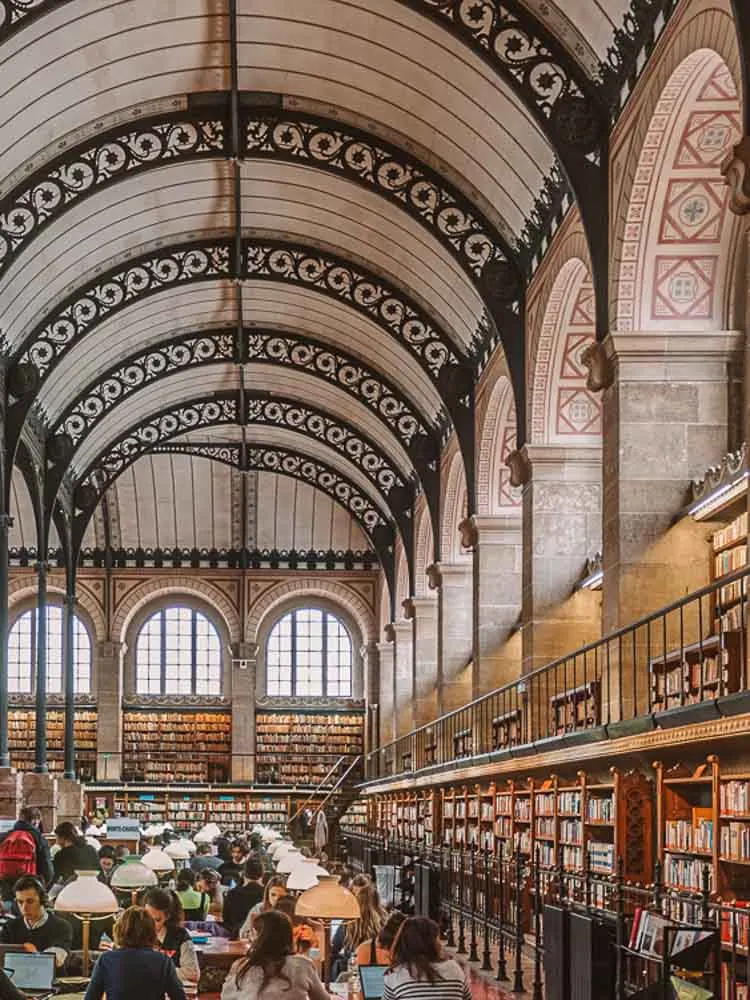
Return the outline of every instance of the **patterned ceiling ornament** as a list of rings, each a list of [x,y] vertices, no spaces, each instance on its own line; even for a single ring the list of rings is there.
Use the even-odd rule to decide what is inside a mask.
[[[232,394],[222,398],[197,401],[157,415],[124,435],[95,460],[83,476],[79,477],[76,488],[76,504],[80,510],[89,505],[91,487],[100,496],[125,468],[141,455],[166,438],[216,424],[237,423],[239,417],[237,397]]]
[[[372,319],[410,349],[433,380],[437,380],[445,366],[460,366],[461,360],[447,337],[436,330],[429,318],[402,293],[379,279],[332,255],[277,243],[245,241],[245,273],[247,277],[259,276],[265,279],[304,285],[341,299]]]
[[[89,386],[63,414],[53,430],[53,434],[65,433],[76,448],[106,412],[137,390],[178,370],[209,363],[230,362],[235,359],[235,339],[232,333],[218,333],[187,338],[161,346],[140,356],[129,359],[116,369],[103,375]]]
[[[78,290],[61,304],[27,339],[17,360],[17,367],[23,370],[31,365],[42,379],[48,374],[65,350],[103,320],[134,302],[164,289],[197,281],[230,277],[231,255],[229,241],[217,241],[175,248],[156,253],[105,274],[88,287]]]
[[[522,4],[508,0],[403,0],[407,5],[449,26],[456,34],[473,47],[509,82],[540,121],[549,123],[552,132],[564,142],[592,152],[603,137],[602,122],[594,96],[595,91],[582,68]]]
[[[240,464],[241,468],[282,474],[301,480],[321,490],[336,500],[371,533],[379,527],[387,527],[388,523],[385,516],[353,482],[326,464],[297,452],[276,446],[220,444],[158,443],[148,449],[150,453],[196,454],[234,465]]]
[[[0,43],[21,27],[35,15],[43,13],[44,9],[52,6],[56,3],[66,2],[66,0],[0,0]]]
[[[493,261],[506,261],[512,253],[507,242],[499,237],[494,228],[460,192],[411,156],[382,140],[337,123],[283,112],[267,112],[245,120],[245,158],[283,159],[295,163],[309,163],[358,182],[396,203],[424,225],[458,260],[473,280],[480,277],[487,264]]]
[[[221,119],[191,120],[181,115],[169,121],[156,121],[125,130],[120,129],[73,150],[68,150],[36,172],[0,203],[0,276],[7,269],[15,258],[46,224],[57,218],[78,201],[123,177],[132,175],[143,169],[200,157],[214,157],[226,155],[225,127]]]

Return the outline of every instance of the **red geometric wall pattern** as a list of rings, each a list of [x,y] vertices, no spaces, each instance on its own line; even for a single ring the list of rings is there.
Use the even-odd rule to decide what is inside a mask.
[[[557,379],[556,414],[556,433],[561,436],[597,436],[601,434],[601,401],[585,387],[587,371],[581,359],[584,351],[595,339],[594,292],[588,273],[584,273],[566,325],[560,358]]]
[[[719,169],[728,148],[741,135],[737,92],[726,65],[715,52],[701,50],[684,59],[662,92],[644,141],[629,204],[623,244],[618,303],[618,328],[625,331],[670,325],[678,320],[687,328],[705,329],[721,323],[722,290],[726,272],[726,248],[733,229],[727,216],[728,192]]]

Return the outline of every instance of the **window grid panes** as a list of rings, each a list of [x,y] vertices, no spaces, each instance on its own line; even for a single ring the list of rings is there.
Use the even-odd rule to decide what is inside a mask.
[[[287,697],[352,697],[352,648],[349,633],[335,616],[321,609],[307,608],[293,611],[282,617],[271,630],[266,647],[266,686],[268,696]]]
[[[8,635],[9,693],[32,694],[36,657],[36,609],[31,609],[18,617]],[[63,672],[63,610],[60,606],[48,605],[46,614],[47,650],[47,693],[60,694],[64,693]],[[91,693],[91,664],[92,654],[90,636],[81,621],[76,615],[73,628],[74,660],[74,689],[76,693],[87,694]]]
[[[177,606],[156,611],[144,624],[139,633],[136,645],[136,689],[139,694],[156,695],[173,695],[194,694],[212,696],[221,694],[222,657],[220,639],[216,628],[204,614],[186,607]]]

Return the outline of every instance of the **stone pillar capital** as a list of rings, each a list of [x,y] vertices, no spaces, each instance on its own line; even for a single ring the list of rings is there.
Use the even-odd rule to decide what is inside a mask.
[[[434,563],[427,567],[426,572],[430,589],[434,590],[446,586],[464,583],[471,575],[473,570],[473,563],[468,560],[456,563],[446,563],[440,562]]]
[[[589,481],[601,477],[602,450],[600,444],[571,446],[552,444],[526,444],[523,449],[534,482],[546,481],[565,482]]]
[[[437,615],[437,596],[428,596],[426,597],[411,597],[406,599],[403,603],[405,617],[410,620],[423,617],[427,614]]]
[[[389,622],[385,627],[385,632],[390,642],[398,642],[399,640],[410,639],[412,635],[412,626],[410,621],[402,619]]]
[[[721,166],[721,171],[730,190],[729,207],[734,214],[743,215],[750,213],[750,136],[745,136],[738,144],[733,147],[732,151],[725,159]]]
[[[376,648],[379,656],[393,657],[393,640],[388,640],[386,641],[376,643]]]
[[[245,642],[241,641],[233,644],[231,648],[233,660],[256,661],[258,654],[258,644],[253,642]]]
[[[518,510],[499,515],[473,515],[472,519],[476,540],[474,545],[492,545],[513,543],[517,541],[522,528],[522,514],[520,506]]]
[[[602,345],[618,378],[646,383],[711,382],[726,379],[726,364],[740,356],[743,345],[743,334],[738,330],[697,331],[649,331],[611,332]]]
[[[117,659],[124,650],[126,644],[107,640],[97,643],[97,656],[102,659]]]

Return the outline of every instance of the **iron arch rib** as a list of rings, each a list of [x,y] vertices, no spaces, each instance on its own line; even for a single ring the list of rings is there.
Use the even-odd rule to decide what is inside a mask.
[[[353,481],[326,463],[291,449],[241,443],[182,444],[172,440],[184,433],[237,422],[240,412],[236,393],[226,396],[193,401],[176,408],[168,408],[143,423],[131,428],[99,454],[75,484],[73,498],[75,515],[74,542],[77,552],[89,520],[102,496],[120,474],[139,458],[146,454],[165,451],[194,453],[227,462],[245,470],[256,469],[283,474],[308,483],[325,492],[344,507],[357,521],[375,549],[391,588],[394,584],[395,564],[395,529],[392,521]]]
[[[336,386],[369,409],[404,448],[413,465],[432,516],[437,520],[438,484],[436,472],[440,441],[415,407],[390,382],[355,359],[307,338],[256,329],[245,332],[247,347],[244,356],[248,361],[296,369]],[[51,438],[59,443],[58,451],[69,459],[78,450],[102,417],[145,386],[184,369],[226,362],[237,357],[234,331],[227,329],[180,336],[129,357],[91,382],[60,415],[51,431]],[[404,478],[378,445],[339,419],[312,406],[278,396],[265,396],[246,391],[246,422],[304,428],[305,432],[327,443],[358,464],[388,500],[393,490],[402,497],[412,497],[413,485]],[[51,494],[55,494],[64,472],[63,464],[47,473]],[[412,500],[396,503],[396,508],[410,509]]]

